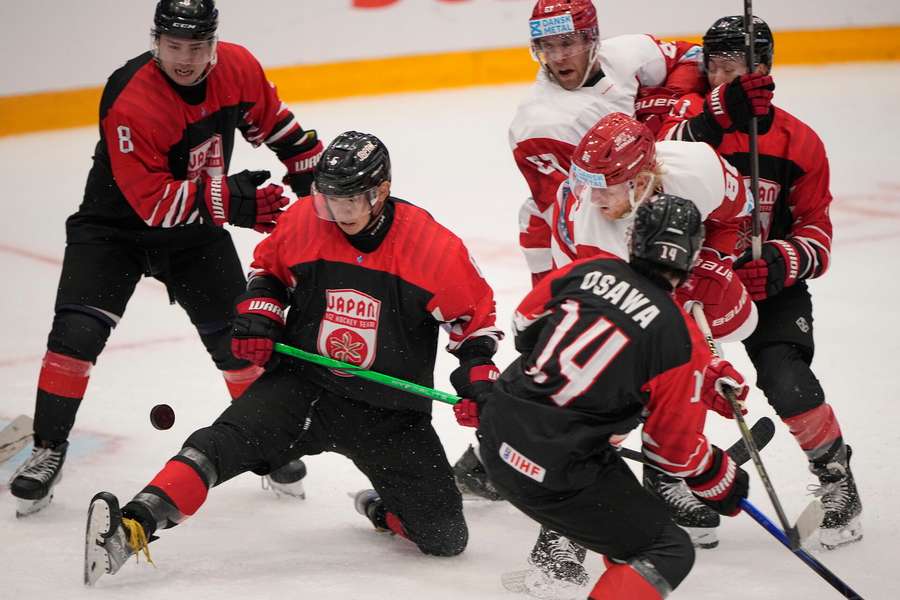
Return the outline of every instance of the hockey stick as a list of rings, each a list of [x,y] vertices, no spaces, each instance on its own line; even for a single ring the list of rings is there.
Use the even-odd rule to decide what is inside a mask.
[[[741,408],[733,390],[725,389],[725,395],[730,404],[743,439],[780,522],[790,541],[790,549],[795,550],[800,547],[800,537],[796,527],[790,526],[787,518],[757,449],[746,422],[741,412]],[[705,337],[713,355],[719,358],[720,354],[716,346],[709,326],[700,303],[695,303],[691,309],[691,313],[699,328]]]
[[[462,399],[458,396],[388,375],[365,369],[355,365],[306,351],[281,343],[275,343],[276,352],[322,366],[342,371],[357,377],[375,382],[421,396],[453,405]]]
[[[814,501],[807,506],[798,519],[794,527],[797,531],[799,540],[802,544],[817,531],[823,518],[823,510],[820,501]],[[774,436],[775,430],[774,422],[767,417],[761,417],[750,429],[751,436],[758,450],[764,448]],[[743,465],[752,458],[743,437],[724,451],[739,465]],[[661,471],[662,469],[651,463],[642,453],[626,448],[620,448],[619,453],[624,458],[639,462]]]
[[[12,421],[0,431],[0,464],[1,464],[16,454],[32,440],[33,436],[33,422],[32,418],[26,415],[20,415]]]
[[[751,240],[752,256],[755,261],[761,257],[761,227],[759,207],[760,202],[759,195],[759,163],[758,140],[758,121],[756,116],[752,114],[749,125],[749,147],[751,174],[751,187],[753,199]],[[755,46],[755,29],[753,19],[752,0],[744,0],[745,55],[747,64],[748,73],[753,73],[756,67]]]
[[[801,548],[791,548],[791,542],[784,532],[773,523],[745,498],[741,500],[741,508],[768,531],[779,541],[846,598],[850,599],[863,600],[861,596],[814,557]]]
[[[755,443],[757,448],[762,449],[769,443],[774,436],[775,430],[775,426],[772,420],[768,417],[764,416],[757,420],[750,429],[750,433]],[[725,451],[737,465],[744,465],[750,459],[750,455],[742,438],[729,446]],[[642,453],[631,449],[622,447],[617,449],[620,455],[627,459],[649,465],[654,466]]]

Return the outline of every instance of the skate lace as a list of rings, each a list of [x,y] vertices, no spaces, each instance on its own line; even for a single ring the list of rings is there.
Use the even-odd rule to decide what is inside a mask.
[[[552,538],[548,543],[550,559],[554,562],[562,562],[564,561],[580,563],[577,557],[573,543],[564,537],[560,536]]]
[[[10,485],[18,476],[24,476],[44,483],[50,479],[58,469],[61,461],[61,453],[50,448],[33,448],[31,456],[12,475],[9,480]]]
[[[839,511],[844,510],[850,500],[849,479],[846,467],[838,462],[828,464],[826,468],[818,472],[820,479],[820,484],[811,484],[806,487],[812,496],[819,497],[826,512]]]
[[[135,553],[138,563],[141,552],[145,555],[147,562],[155,566],[155,564],[150,556],[147,536],[141,524],[135,520],[127,518],[123,518],[121,522],[126,534],[127,543],[130,549]]]
[[[660,493],[667,503],[679,509],[688,511],[705,510],[705,505],[701,502],[695,496],[682,481],[669,482],[665,481],[660,481],[659,486]]]
[[[845,478],[835,482],[824,483],[819,485],[811,484],[806,487],[812,495],[820,498],[823,507],[826,512],[840,511],[844,510],[850,499],[849,485],[845,485],[849,479]]]

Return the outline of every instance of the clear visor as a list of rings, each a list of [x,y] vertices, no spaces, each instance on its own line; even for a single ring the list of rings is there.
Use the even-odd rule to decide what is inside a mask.
[[[535,57],[542,65],[549,62],[563,60],[589,52],[595,48],[596,37],[591,31],[577,31],[569,33],[544,37],[533,40],[531,48]]]
[[[359,219],[370,216],[378,197],[379,185],[355,195],[347,196],[332,195],[321,193],[313,187],[312,193],[315,211],[318,217],[331,222],[356,223]]]
[[[628,216],[634,209],[647,195],[653,184],[653,177],[648,181],[640,197],[637,197],[637,179],[608,185],[603,175],[587,172],[573,163],[570,171],[569,184],[571,190],[580,207],[599,209],[602,215],[610,219],[620,219]]]
[[[175,65],[205,65],[213,61],[215,56],[217,39],[214,37],[208,40],[196,40],[180,38],[167,35],[155,35],[151,36],[151,50],[154,57],[163,63]]]

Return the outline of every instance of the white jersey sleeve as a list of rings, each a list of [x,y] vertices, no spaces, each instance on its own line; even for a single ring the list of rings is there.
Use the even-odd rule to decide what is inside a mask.
[[[716,152],[709,145],[702,143],[675,141],[661,141],[656,143],[657,160],[661,168],[661,185],[664,192],[691,200],[696,205],[704,220],[723,203],[726,193],[725,179],[721,160]]]

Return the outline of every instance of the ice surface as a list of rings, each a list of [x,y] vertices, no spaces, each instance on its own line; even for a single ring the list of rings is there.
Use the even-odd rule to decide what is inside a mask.
[[[354,510],[346,494],[368,485],[348,460],[334,454],[310,457],[306,502],[281,501],[260,490],[259,478],[248,474],[213,490],[200,513],[152,544],[156,568],[131,563],[90,591],[81,586],[82,545],[88,499],[98,490],[109,490],[126,500],[146,484],[193,430],[209,423],[229,402],[225,388],[183,312],[168,305],[161,284],[143,281],[95,370],[75,428],[65,478],[50,509],[23,521],[14,519],[14,501],[3,488],[0,498],[0,597],[119,598],[251,598],[498,599],[515,597],[500,586],[501,572],[523,568],[538,527],[504,503],[466,503],[471,535],[468,551],[453,559],[426,558],[405,541],[376,533]],[[835,240],[831,272],[813,284],[817,347],[814,368],[838,414],[846,438],[854,447],[854,468],[864,504],[865,540],[818,558],[867,598],[894,598],[900,579],[894,565],[900,521],[894,498],[899,484],[896,373],[900,353],[897,260],[900,250],[900,124],[900,63],[776,69],[776,103],[812,124],[824,140],[831,160]],[[516,215],[526,191],[507,148],[506,128],[525,86],[498,87],[294,105],[297,117],[327,140],[347,128],[375,132],[389,145],[394,163],[394,194],[421,205],[465,239],[496,291],[500,323],[504,325],[530,282],[516,243]],[[32,412],[36,379],[50,324],[64,241],[64,220],[79,204],[97,134],[96,128],[0,138],[0,264],[6,291],[0,295],[0,373],[4,382],[0,419]],[[694,570],[672,597],[697,599],[832,598],[838,594],[745,515],[724,521],[719,549],[700,552]],[[782,426],[763,455],[789,516],[796,517],[809,500],[805,486],[812,482],[802,454]],[[435,406],[435,422],[452,463],[472,439],[470,431],[457,427],[447,406]],[[282,167],[270,152],[239,143],[233,161],[234,168],[268,168],[280,176]],[[167,432],[151,428],[149,408],[163,402],[175,407],[177,423]],[[707,432],[724,446],[738,438],[736,426],[711,414]],[[773,511],[751,467],[751,500],[774,519]],[[258,237],[250,231],[232,230],[245,263]],[[439,354],[436,381],[445,390],[454,360],[444,352]],[[740,346],[729,346],[727,356],[753,380],[752,370]],[[752,416],[774,415],[756,389],[748,401]],[[586,565],[594,577],[603,570],[599,557],[589,554]],[[5,481],[19,458],[0,467],[0,481]],[[507,364],[514,355],[506,344],[497,362]]]

